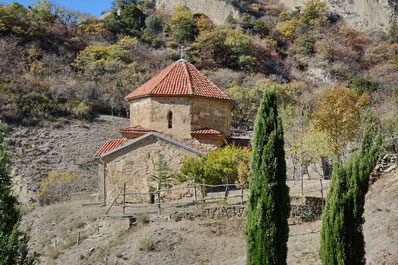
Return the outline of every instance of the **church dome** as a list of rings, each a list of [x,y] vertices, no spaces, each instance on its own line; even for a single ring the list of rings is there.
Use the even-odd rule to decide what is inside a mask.
[[[180,59],[169,66],[156,75],[140,87],[124,98],[129,101],[138,98],[153,96],[187,96],[200,97],[224,100],[228,101],[234,105],[232,99],[202,74],[190,63],[184,59]]]

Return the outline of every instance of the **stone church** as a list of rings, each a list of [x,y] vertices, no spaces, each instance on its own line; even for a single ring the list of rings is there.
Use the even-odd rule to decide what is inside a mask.
[[[142,192],[148,192],[150,184],[149,176],[155,173],[155,164],[158,158],[158,154],[162,153],[171,171],[177,171],[181,165],[181,161],[184,156],[206,156],[210,151],[215,150],[230,142],[241,144],[243,140],[230,137],[231,113],[235,105],[231,98],[222,91],[197,70],[194,66],[185,60],[180,59],[163,70],[125,98],[130,103],[130,127],[120,129],[121,138],[107,140],[95,155],[95,159],[99,166],[99,199],[109,203],[116,197],[124,183],[129,191]]]

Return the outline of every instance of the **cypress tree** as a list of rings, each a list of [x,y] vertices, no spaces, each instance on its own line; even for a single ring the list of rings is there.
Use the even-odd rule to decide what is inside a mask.
[[[251,177],[250,188],[250,193],[246,228],[247,250],[247,264],[252,265],[282,265],[286,264],[287,255],[288,227],[288,220],[290,213],[290,207],[289,190],[286,184],[286,167],[282,123],[281,118],[278,116],[275,91],[265,91],[257,116],[254,129],[254,135],[252,143]]]
[[[363,265],[366,263],[365,256],[365,246],[362,228],[364,221],[363,215],[364,211],[365,198],[369,185],[369,176],[376,164],[379,153],[379,148],[381,144],[381,138],[379,134],[376,139],[376,143],[372,146],[372,135],[370,126],[366,126],[362,140],[359,152],[352,155],[347,165],[343,168],[340,164],[335,164],[330,188],[323,214],[321,234],[321,243],[320,254],[323,265]]]
[[[0,120],[0,265],[29,264],[33,264],[36,258],[28,256],[28,248],[27,244],[29,239],[28,235],[19,231],[18,229],[21,216],[20,212],[17,207],[18,202],[15,196],[14,197],[11,190],[12,180],[10,173],[11,165],[11,160],[4,142],[5,135],[2,124]]]

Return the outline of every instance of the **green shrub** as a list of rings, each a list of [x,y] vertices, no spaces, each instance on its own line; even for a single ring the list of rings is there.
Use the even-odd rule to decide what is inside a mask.
[[[67,112],[65,108],[54,100],[51,97],[39,92],[33,91],[21,97],[18,101],[17,105],[21,114],[22,122],[26,125],[37,125],[40,121],[47,120],[51,120],[58,116],[65,115]]]
[[[192,181],[194,177],[196,182],[208,184],[219,184],[223,183],[227,184],[236,183],[241,186],[246,187],[248,182],[249,173],[249,168],[242,166],[248,164],[250,160],[250,150],[230,145],[209,153],[207,157],[185,157],[182,162],[182,166],[180,170],[180,174],[189,177],[182,180],[187,181]]]
[[[178,43],[174,41],[169,41],[167,42],[166,43],[166,47],[170,48],[174,48],[175,49],[179,47],[180,46],[179,43]]]
[[[297,69],[301,71],[305,71],[307,70],[309,65],[308,62],[298,61],[295,66],[296,68]]]
[[[91,111],[95,114],[101,114],[110,115],[111,113],[111,107],[106,102],[98,101],[94,101],[91,105]]]
[[[90,117],[91,108],[89,107],[85,101],[83,101],[73,106],[70,111],[74,116],[75,117],[79,119],[89,119]]]
[[[152,41],[152,47],[159,48],[163,46],[164,46],[164,42],[161,38],[157,37],[159,38],[154,38]]]
[[[364,77],[356,77],[351,80],[351,82],[350,89],[357,93],[361,95],[361,94],[366,93],[370,94],[376,90],[377,88],[377,84],[373,81],[369,75],[368,75]]]
[[[295,55],[299,53],[299,51],[297,49],[291,48],[286,52],[290,55]]]
[[[315,48],[316,38],[314,35],[310,34],[307,34],[302,36],[295,42],[296,46],[301,48],[300,51],[300,53],[307,54],[311,54],[315,52]]]
[[[143,224],[148,224],[150,221],[149,217],[147,216],[149,215],[138,215],[137,218],[137,222]]]
[[[154,251],[156,247],[156,240],[152,238],[141,238],[139,241],[139,245],[138,247],[140,251],[148,251],[146,252]]]

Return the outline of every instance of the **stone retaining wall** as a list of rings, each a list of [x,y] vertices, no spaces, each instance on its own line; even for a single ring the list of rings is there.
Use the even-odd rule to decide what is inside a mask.
[[[237,205],[229,206],[222,206],[218,207],[206,208],[196,211],[184,212],[174,212],[170,214],[169,218],[173,220],[178,221],[184,219],[192,220],[199,217],[221,218],[224,217],[246,217],[245,212],[246,206]],[[324,204],[324,199],[316,197],[302,197],[298,198],[293,198],[291,206],[291,218],[304,222],[310,222],[320,217],[322,213],[322,208]]]

